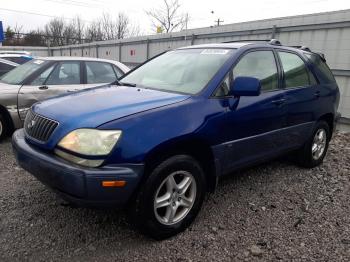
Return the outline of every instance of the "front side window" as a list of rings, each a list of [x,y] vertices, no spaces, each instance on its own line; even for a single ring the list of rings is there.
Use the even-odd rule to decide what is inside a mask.
[[[121,79],[121,82],[130,83],[152,89],[190,94],[195,94],[201,91],[210,81],[235,50],[233,49],[187,49],[171,51],[164,54],[150,61]]]
[[[22,65],[18,66],[14,69],[2,77],[0,80],[2,82],[9,84],[17,85],[22,83],[25,79],[48,63],[48,61],[37,59],[28,62]]]
[[[283,52],[279,51],[278,53],[280,58],[283,69],[286,89],[287,88],[310,86],[309,73],[304,62],[298,55],[286,52]]]
[[[114,69],[117,75],[117,78],[119,78],[123,76],[124,74],[118,67],[114,65]]]
[[[111,64],[106,63],[102,62],[84,62],[86,63],[87,77],[87,84],[102,83],[111,83],[118,79],[113,69]]]
[[[31,85],[43,85],[50,74],[53,70],[55,66],[55,64],[49,67],[49,68],[45,70],[37,77],[32,81]]]
[[[80,62],[71,61],[67,61],[65,62],[61,62],[54,70],[50,75],[46,82],[47,85],[64,85],[79,84],[81,83],[80,76]]]
[[[240,76],[250,77],[254,77],[260,80],[262,89],[262,91],[267,91],[274,90],[278,88],[278,74],[276,62],[272,51],[253,51],[255,52],[250,52],[243,57],[233,69],[233,78]]]

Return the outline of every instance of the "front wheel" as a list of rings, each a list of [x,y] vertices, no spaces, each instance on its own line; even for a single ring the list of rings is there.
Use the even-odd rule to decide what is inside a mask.
[[[313,135],[297,153],[297,161],[300,166],[310,168],[316,167],[322,163],[328,149],[330,138],[330,132],[329,125],[324,121],[318,121],[313,131]]]
[[[164,239],[172,236],[184,230],[192,223],[199,211],[203,202],[206,190],[206,186],[204,174],[200,166],[196,160],[189,156],[185,155],[177,155],[168,159],[156,167],[142,186],[137,196],[133,206],[129,209],[129,214],[133,222],[141,232],[156,239]]]
[[[1,141],[7,136],[8,132],[8,123],[7,125],[6,120],[0,113],[0,141]]]

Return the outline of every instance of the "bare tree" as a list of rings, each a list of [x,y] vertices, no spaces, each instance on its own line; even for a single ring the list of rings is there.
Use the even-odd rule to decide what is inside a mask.
[[[130,21],[129,17],[124,13],[120,12],[114,20],[110,14],[108,14],[104,13],[102,17],[99,21],[98,23],[100,24],[103,36],[103,40],[120,39],[138,34],[140,30],[139,31],[138,26],[132,24]]]
[[[103,13],[101,20],[101,24],[103,32],[104,38],[103,36],[104,40],[107,40],[114,39],[116,34],[116,25],[109,13]]]
[[[126,37],[129,32],[130,22],[129,18],[123,13],[119,13],[117,19],[116,23],[117,35],[117,39],[122,39]]]
[[[15,37],[15,39],[14,37],[15,42],[19,44],[22,36],[22,30],[23,26],[22,25],[18,25],[17,22],[13,29]]]
[[[85,30],[85,37],[88,41],[92,42],[93,41],[100,41],[104,40],[104,36],[102,28],[101,21],[99,20],[97,21],[95,21],[88,25]]]
[[[75,37],[76,37],[79,44],[81,44],[83,42],[84,34],[85,25],[82,19],[78,16],[77,15],[73,21],[73,23],[75,30]]]
[[[159,8],[146,11],[146,14],[151,18],[152,22],[155,27],[161,26],[165,31],[166,33],[171,32],[177,30],[181,30],[185,27],[188,20],[188,15],[181,13],[180,7],[181,6],[178,0],[163,0],[163,6],[159,7]]]
[[[64,34],[65,24],[63,19],[61,18],[54,18],[47,24],[45,26],[45,33],[51,40],[51,45],[54,46],[59,46],[64,44]]]
[[[135,37],[139,36],[143,34],[143,31],[141,30],[139,25],[138,24],[134,24],[132,22],[128,29],[128,33],[127,31],[126,37]]]
[[[73,22],[70,23],[65,25],[62,33],[64,44],[68,45],[77,43],[76,38],[76,30],[75,26]]]
[[[140,29],[138,25],[132,23],[127,15],[123,13],[118,13],[115,17],[106,13],[100,18],[86,25],[81,18],[77,16],[69,22],[67,22],[62,18],[54,18],[45,25],[43,30],[39,29],[28,33],[22,33],[22,26],[17,25],[13,28],[8,27],[6,33],[6,40],[4,44],[19,45],[28,45],[26,44],[41,45],[46,44],[52,46],[58,46],[83,43],[83,41],[89,42],[116,39],[140,35]]]
[[[32,30],[23,37],[23,45],[30,46],[44,46],[46,45],[45,40],[44,33],[39,29],[35,30]]]

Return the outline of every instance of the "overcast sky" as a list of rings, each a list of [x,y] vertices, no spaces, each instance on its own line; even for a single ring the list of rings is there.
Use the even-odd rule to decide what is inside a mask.
[[[163,0],[0,0],[0,21],[3,21],[4,27],[17,25],[23,25],[23,31],[40,28],[51,19],[49,16],[61,16],[67,19],[74,17],[78,15],[87,22],[91,21],[105,13],[116,14],[119,12],[125,12],[134,23],[139,24],[142,32],[148,34],[154,32],[149,18],[144,11],[160,6]],[[223,24],[261,19],[286,16],[338,10],[346,9],[350,9],[350,0],[257,0],[214,0],[208,1],[180,0],[182,11],[190,16],[189,28],[207,27],[213,25],[215,20],[219,18],[224,21]],[[14,12],[9,10],[15,10],[21,12]],[[47,15],[42,17],[38,14]],[[214,10],[214,14],[210,13]]]

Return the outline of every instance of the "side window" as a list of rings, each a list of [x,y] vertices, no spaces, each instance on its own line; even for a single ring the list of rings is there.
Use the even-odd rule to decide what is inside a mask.
[[[262,87],[262,91],[266,91],[273,90],[278,88],[278,74],[276,62],[272,51],[255,51],[247,54],[240,60],[233,70],[233,78],[240,76],[245,76],[258,78],[261,82]]]
[[[53,65],[47,69],[45,70],[37,77],[31,82],[31,85],[43,85],[50,74],[53,70],[56,64]]]
[[[323,61],[319,55],[315,54],[305,54],[307,58],[311,61],[320,72],[322,76],[322,82],[329,83],[334,83],[335,81],[335,79],[332,73],[327,64]]]
[[[228,74],[217,89],[214,95],[216,97],[222,97],[228,95],[230,86],[230,81],[229,74]]]
[[[282,65],[284,74],[285,82],[285,88],[300,87],[308,86],[310,85],[309,74],[308,70],[306,67],[304,62],[298,55],[286,52],[284,52],[278,51],[279,55]]]
[[[87,84],[102,83],[110,83],[118,79],[113,69],[111,64],[107,63],[99,62],[85,62],[86,66],[87,74]]]
[[[113,66],[115,71],[117,75],[118,80],[120,77],[124,75],[124,74],[118,67],[114,65],[115,66]]]
[[[65,85],[76,84],[80,84],[80,62],[70,61],[65,61],[67,62],[62,62],[57,66],[56,66],[54,70],[50,75],[47,81],[46,80],[46,84],[51,85]]]

